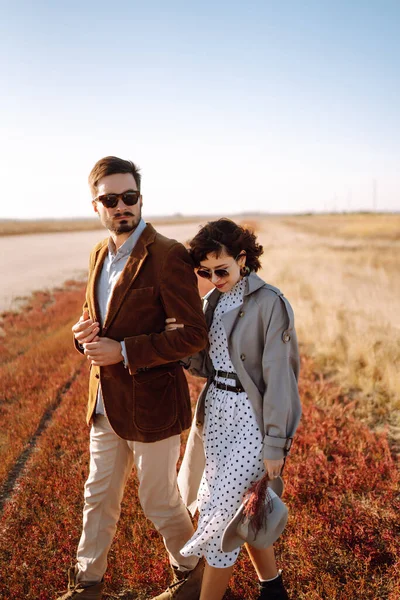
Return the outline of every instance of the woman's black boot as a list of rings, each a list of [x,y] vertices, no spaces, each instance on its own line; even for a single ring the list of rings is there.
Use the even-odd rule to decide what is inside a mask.
[[[289,600],[289,597],[284,586],[281,573],[280,572],[279,576],[272,580],[259,583],[260,594],[257,600]]]

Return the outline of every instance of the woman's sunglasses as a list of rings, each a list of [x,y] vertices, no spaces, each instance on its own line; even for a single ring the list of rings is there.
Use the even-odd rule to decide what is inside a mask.
[[[102,203],[106,208],[114,208],[118,205],[119,199],[122,199],[125,205],[130,206],[136,205],[140,197],[140,192],[138,191],[130,190],[120,194],[109,194],[98,196],[95,200]]]
[[[229,270],[231,267],[227,268],[215,269],[207,269],[203,267],[201,267],[197,270],[197,274],[201,277],[208,280],[211,280],[213,272],[219,278],[225,278],[229,276]],[[239,253],[234,260],[237,261],[237,259],[241,256],[243,256],[243,253]]]

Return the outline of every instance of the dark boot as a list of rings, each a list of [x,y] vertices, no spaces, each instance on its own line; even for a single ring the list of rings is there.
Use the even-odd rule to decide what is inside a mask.
[[[257,600],[289,600],[289,597],[284,586],[281,573],[280,573],[278,577],[270,581],[262,582],[259,584],[260,594]]]
[[[69,569],[68,574],[68,589],[63,595],[58,597],[57,600],[101,600],[104,583],[102,582],[86,587],[82,584],[76,581],[76,573],[77,575],[76,567],[73,566]]]
[[[203,573],[205,565],[204,559],[200,559],[196,567],[191,571],[181,572],[176,569],[173,569],[173,581],[167,589],[161,594],[153,598],[153,600],[199,600],[200,595]]]

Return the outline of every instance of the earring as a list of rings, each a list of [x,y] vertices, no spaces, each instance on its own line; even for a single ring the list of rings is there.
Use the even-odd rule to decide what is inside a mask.
[[[246,266],[241,267],[240,272],[243,277],[248,276],[250,273],[250,269],[249,267],[245,265]]]

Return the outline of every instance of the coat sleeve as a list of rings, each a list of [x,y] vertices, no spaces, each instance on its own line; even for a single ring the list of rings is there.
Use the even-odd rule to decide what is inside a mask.
[[[296,430],[301,416],[301,407],[298,389],[298,381],[300,362],[292,308],[289,303],[283,295],[278,295],[269,314],[263,316],[269,319],[266,328],[265,343],[262,362],[265,389],[263,397],[263,412],[264,428],[263,455],[264,459],[279,459],[285,456],[290,449],[291,441]]]
[[[196,418],[194,418],[191,427],[178,477],[178,486],[183,502],[194,517],[197,507],[197,498],[201,480],[203,475],[205,464],[205,455],[201,431],[196,423]]]
[[[165,257],[160,276],[160,294],[165,314],[176,318],[178,323],[182,323],[185,327],[171,331],[163,331],[158,333],[146,334],[125,338],[126,348],[130,373],[135,374],[138,369],[154,367],[183,359],[201,350],[207,345],[208,339],[207,329],[197,285],[197,281],[190,256],[182,244],[176,243],[170,248]]]
[[[183,365],[189,372],[192,375],[196,377],[208,378],[212,374],[207,366],[208,360],[208,353],[206,349],[204,349],[189,357],[184,360]]]

